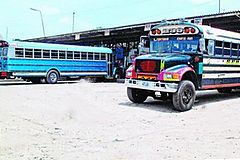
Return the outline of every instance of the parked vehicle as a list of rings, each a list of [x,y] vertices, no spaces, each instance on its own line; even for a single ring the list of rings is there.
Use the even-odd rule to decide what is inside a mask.
[[[152,28],[149,34],[150,46],[150,53],[136,58],[133,64],[126,72],[126,77],[125,82],[127,86],[127,93],[130,100],[135,103],[141,103],[145,101],[149,95],[157,99],[160,98],[164,99],[171,98],[173,103],[174,109],[181,111],[186,111],[191,109],[194,104],[196,96],[196,90],[216,89],[221,93],[227,93],[232,91],[232,89],[240,87],[240,34],[210,27],[186,22],[166,22]]]
[[[27,42],[19,41],[5,42],[7,41],[0,41],[0,78],[14,78],[19,77],[25,80],[30,81],[33,83],[40,83],[43,79],[48,83],[52,84],[56,83],[59,79],[64,77],[69,79],[73,78],[90,77],[112,79],[114,77],[113,73],[112,50],[108,48],[98,47],[91,47],[71,45],[50,44],[44,43]]]

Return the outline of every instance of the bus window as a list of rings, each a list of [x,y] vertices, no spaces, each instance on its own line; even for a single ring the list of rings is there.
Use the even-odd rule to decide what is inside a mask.
[[[87,53],[85,52],[81,52],[81,59],[87,59]]]
[[[80,59],[80,52],[74,52],[74,59]]]
[[[59,51],[59,59],[65,59],[66,58],[65,51]]]
[[[34,58],[41,58],[41,56],[42,50],[40,49],[34,49]]]
[[[43,58],[50,58],[50,50],[43,50]]]
[[[71,51],[67,51],[67,59],[73,59],[73,52]]]
[[[223,42],[221,41],[216,41],[215,50],[215,55],[218,56],[222,56],[222,48]]]
[[[230,43],[228,42],[224,42],[224,56],[230,56]]]
[[[23,48],[16,48],[15,51],[15,57],[24,57],[24,53]]]
[[[93,53],[90,53],[89,51],[88,56],[88,60],[93,60]]]
[[[100,57],[99,53],[94,53],[94,58],[95,60],[99,60],[100,58]]]
[[[106,60],[106,54],[105,53],[101,53],[101,60]]]
[[[238,55],[238,45],[234,43],[232,43],[232,57],[237,57]]]
[[[33,49],[25,49],[25,57],[28,58],[33,58]]]
[[[58,59],[58,51],[56,50],[51,50],[51,58],[54,59]]]

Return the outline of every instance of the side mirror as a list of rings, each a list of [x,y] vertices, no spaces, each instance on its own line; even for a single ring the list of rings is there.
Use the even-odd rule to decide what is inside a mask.
[[[210,55],[214,55],[215,49],[215,41],[213,40],[209,40],[208,43],[208,54]]]

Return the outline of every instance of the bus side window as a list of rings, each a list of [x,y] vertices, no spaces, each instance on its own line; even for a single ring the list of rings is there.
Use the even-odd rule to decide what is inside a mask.
[[[15,51],[15,57],[24,57],[24,52],[23,48],[16,48]]]
[[[74,59],[80,59],[80,52],[74,52]]]
[[[232,43],[232,57],[237,57],[238,55],[238,45],[236,43]]]
[[[71,51],[67,51],[67,59],[73,59],[73,52]]]
[[[81,59],[86,60],[87,58],[87,53],[85,52],[81,52]]]
[[[93,53],[92,52],[88,52],[88,60],[93,60]]]
[[[50,58],[50,50],[43,50],[43,58]]]
[[[212,56],[213,54],[214,56],[215,42],[214,40],[213,40],[209,40],[208,43],[208,54]]]
[[[56,50],[51,50],[51,58],[54,59],[58,59],[58,51]]]
[[[65,59],[66,58],[65,51],[59,51],[59,59]]]
[[[230,51],[231,47],[230,49],[230,43],[228,42],[224,42],[224,50],[223,55],[226,56],[230,56]]]
[[[95,61],[96,60],[99,60],[100,58],[100,57],[99,53],[94,53],[95,58],[94,56]]]
[[[25,58],[33,58],[33,49],[25,49]]]
[[[215,47],[215,51],[214,49],[215,52],[215,55],[218,56],[222,56],[222,48],[223,42],[221,41],[216,41],[215,45],[216,43]]]
[[[101,60],[106,60],[106,54],[105,53],[101,53]]]
[[[41,56],[42,50],[40,49],[34,49],[34,58],[41,58]]]

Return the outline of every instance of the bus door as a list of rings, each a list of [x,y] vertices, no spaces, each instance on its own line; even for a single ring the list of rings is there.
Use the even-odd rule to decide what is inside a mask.
[[[112,77],[113,75],[113,54],[107,54],[107,58],[108,70],[108,77]]]
[[[6,73],[7,67],[7,61],[8,57],[7,59],[8,48],[4,47],[5,48],[0,48],[0,56],[1,54],[0,59],[0,77],[7,77],[7,71]]]
[[[6,70],[7,64],[7,59],[8,47],[8,43],[5,41],[0,41],[0,70],[2,71]]]

